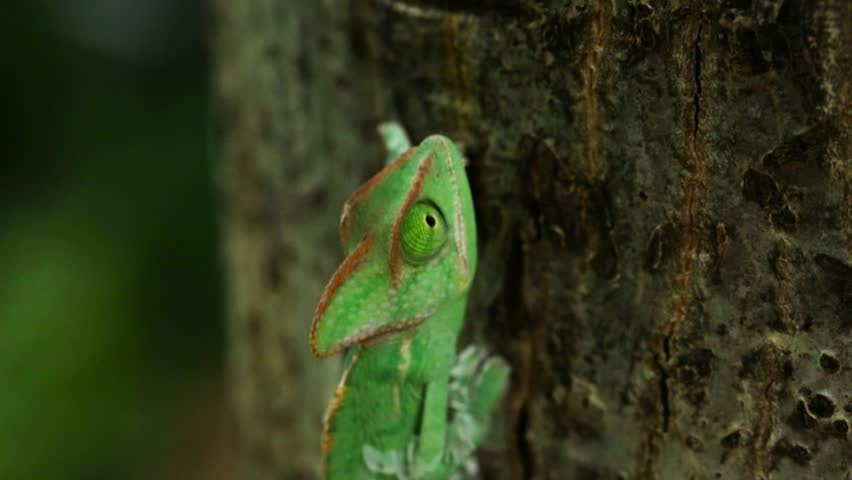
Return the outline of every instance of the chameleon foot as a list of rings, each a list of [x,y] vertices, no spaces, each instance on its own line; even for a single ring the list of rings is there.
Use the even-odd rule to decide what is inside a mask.
[[[364,445],[362,449],[362,454],[364,462],[370,472],[382,475],[394,476],[400,480],[407,479],[405,465],[404,455],[400,452],[395,450],[381,451],[369,445]]]
[[[364,445],[362,449],[363,460],[369,471],[375,474],[393,477],[397,480],[421,480],[429,478],[430,474],[438,469],[442,460],[440,456],[425,464],[417,461],[416,454],[418,442],[416,436],[409,444],[405,453],[394,450],[384,451],[379,450],[369,445]]]

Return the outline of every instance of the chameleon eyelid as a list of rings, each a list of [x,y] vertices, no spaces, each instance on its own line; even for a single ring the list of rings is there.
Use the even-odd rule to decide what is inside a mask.
[[[414,202],[412,206],[403,214],[402,229],[399,240],[406,265],[423,265],[438,256],[444,249],[448,239],[447,223],[442,211],[435,202],[428,199],[421,199]]]
[[[427,198],[425,199],[421,199],[413,203],[409,209],[405,212],[405,216],[413,209],[421,205],[425,205],[433,208],[438,214],[441,220],[446,227],[450,227],[446,220],[446,217],[443,211],[433,200]]]

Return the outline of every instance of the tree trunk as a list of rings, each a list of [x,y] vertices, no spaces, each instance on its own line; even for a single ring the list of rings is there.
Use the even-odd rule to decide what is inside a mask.
[[[381,167],[383,157],[374,127],[380,120],[399,119],[415,141],[437,131],[458,140],[468,159],[479,224],[480,262],[462,341],[486,345],[513,364],[512,387],[480,458],[484,479],[852,479],[852,182],[852,2],[840,0],[669,1],[639,0],[512,1],[220,0],[216,6],[215,46],[223,139],[224,226],[229,273],[231,391],[240,431],[245,479],[317,478],[320,471],[319,435],[323,413],[339,373],[339,362],[315,360],[308,349],[308,327],[323,285],[343,256],[335,232],[341,204],[357,185]]]

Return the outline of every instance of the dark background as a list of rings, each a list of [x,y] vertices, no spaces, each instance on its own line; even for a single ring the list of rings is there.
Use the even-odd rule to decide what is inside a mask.
[[[230,425],[224,401],[222,342],[222,290],[213,145],[209,109],[211,95],[206,35],[208,19],[200,4],[167,0],[91,0],[56,2],[46,0],[5,4],[0,31],[3,70],[0,105],[4,114],[2,170],[0,180],[0,479],[48,479],[227,478],[232,470]]]

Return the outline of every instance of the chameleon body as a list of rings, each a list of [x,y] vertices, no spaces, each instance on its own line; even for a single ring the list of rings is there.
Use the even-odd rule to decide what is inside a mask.
[[[488,419],[506,388],[509,367],[497,357],[488,358],[479,350],[470,348],[456,356],[457,337],[463,322],[469,288],[473,279],[477,261],[475,216],[463,159],[454,143],[440,134],[429,137],[413,148],[403,130],[394,123],[380,126],[391,163],[360,187],[344,205],[340,227],[346,258],[330,279],[314,315],[310,338],[312,353],[322,358],[344,351],[344,372],[327,411],[322,439],[326,479],[336,480],[398,479],[448,479],[471,463],[472,453],[486,432]]]

